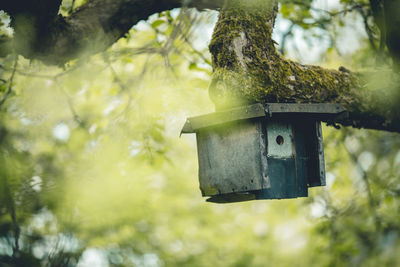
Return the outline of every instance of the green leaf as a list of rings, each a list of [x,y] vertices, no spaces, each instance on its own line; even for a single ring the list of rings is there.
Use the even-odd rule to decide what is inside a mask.
[[[152,29],[153,28],[156,28],[161,25],[165,23],[165,20],[159,19],[155,21],[151,24]]]

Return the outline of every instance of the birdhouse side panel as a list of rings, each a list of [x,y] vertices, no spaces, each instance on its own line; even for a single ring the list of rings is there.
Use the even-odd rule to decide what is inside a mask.
[[[217,127],[200,129],[202,130],[197,133],[198,147],[199,173],[200,187],[204,196],[208,196],[236,192],[243,192],[262,189],[268,186],[265,174],[262,174],[267,165],[262,163],[265,146],[262,136],[262,128],[260,120],[243,120],[228,124],[222,124]]]
[[[308,196],[308,181],[307,177],[308,173],[308,161],[310,160],[307,151],[309,148],[308,143],[305,141],[310,138],[309,135],[310,133],[306,130],[309,125],[305,125],[303,121],[301,122],[297,122],[293,124],[293,131],[295,146],[295,155],[297,178],[297,189],[299,196]]]
[[[319,168],[320,184],[322,186],[326,186],[326,173],[325,168],[324,151],[323,140],[322,127],[320,122],[316,122],[316,127],[318,142],[317,144]]]
[[[302,130],[305,136],[304,140],[306,148],[306,157],[307,171],[306,175],[307,179],[307,183],[309,187],[324,186],[325,184],[325,169],[323,145],[322,134],[321,123],[317,121],[309,121]]]

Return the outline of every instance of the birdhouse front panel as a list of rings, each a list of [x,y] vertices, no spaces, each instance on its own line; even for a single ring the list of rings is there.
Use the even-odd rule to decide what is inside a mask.
[[[279,199],[284,198],[293,198],[304,195],[297,192],[297,188],[298,180],[302,178],[296,167],[296,159],[295,157],[296,153],[295,141],[296,133],[294,130],[291,121],[283,120],[277,121],[274,120],[266,122],[267,141],[267,155],[268,175],[271,185],[271,187],[261,192],[257,192],[257,198],[275,198]]]

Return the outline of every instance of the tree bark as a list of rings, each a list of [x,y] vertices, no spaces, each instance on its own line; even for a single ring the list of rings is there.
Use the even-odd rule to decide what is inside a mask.
[[[286,102],[309,103],[341,103],[349,112],[351,118],[337,122],[343,125],[349,125],[359,128],[365,128],[400,132],[400,112],[396,112],[396,108],[399,98],[389,92],[375,91],[369,90],[366,86],[367,78],[352,72],[342,67],[338,70],[325,69],[318,66],[304,65],[285,59],[276,51],[272,37],[272,32],[277,11],[277,1],[254,0],[250,3],[236,0],[231,2],[230,6],[223,9],[220,13],[209,48],[212,55],[214,72],[210,88],[210,96],[218,110],[254,102]]]
[[[387,0],[378,2],[382,2],[383,8],[385,31],[385,39],[387,46],[392,58],[394,59],[394,63],[397,63],[397,68],[400,69],[400,32],[399,28],[400,24],[400,14],[399,16],[400,8],[400,1],[396,0]]]

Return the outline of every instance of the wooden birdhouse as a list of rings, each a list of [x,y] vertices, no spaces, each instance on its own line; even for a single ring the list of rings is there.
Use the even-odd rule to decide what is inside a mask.
[[[280,199],[304,197],[308,196],[308,187],[325,186],[325,173],[323,143],[321,127],[321,121],[332,121],[340,115],[346,113],[342,106],[335,104],[307,104],[272,103],[268,104],[256,104],[187,119],[181,133],[196,133],[198,154],[200,187],[202,194],[209,202],[226,203],[259,199]]]

